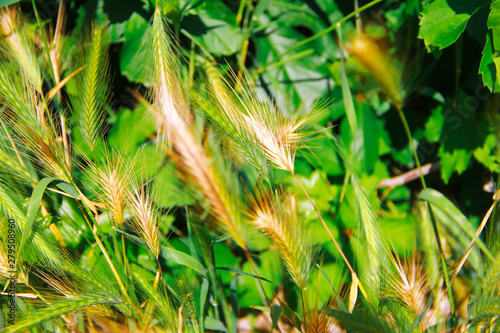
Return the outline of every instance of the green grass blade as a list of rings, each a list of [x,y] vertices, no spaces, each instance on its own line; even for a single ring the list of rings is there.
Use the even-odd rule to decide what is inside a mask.
[[[348,120],[353,137],[353,141],[357,128],[357,118],[350,88],[345,69],[345,61],[343,55],[341,55],[341,69],[342,91],[342,98],[344,105],[346,116]],[[339,24],[336,32],[338,33],[341,52],[343,52],[342,36],[342,32]]]
[[[191,268],[198,272],[204,276],[206,276],[207,270],[198,260],[191,256],[183,252],[170,247],[162,246],[160,248],[160,255],[169,261]],[[138,237],[124,232],[114,227],[114,230],[124,235],[131,240],[147,248],[146,243],[142,239]]]
[[[22,237],[18,247],[17,252],[16,263],[19,258],[21,252],[29,236],[34,221],[37,213],[39,209],[43,194],[45,190],[49,183],[56,179],[54,178],[43,178],[36,186],[28,203],[26,222],[22,231]]]
[[[69,312],[77,310],[91,305],[102,304],[111,304],[116,303],[116,301],[102,296],[88,296],[76,299],[66,299],[57,303],[53,303],[49,306],[35,312],[33,316],[26,317],[20,322],[1,331],[3,332],[10,333],[24,331],[34,327],[38,327],[42,324]]]
[[[419,198],[428,202],[432,204],[440,209],[447,215],[471,238],[475,240],[475,241],[487,257],[493,262],[495,262],[495,258],[481,239],[476,236],[474,231],[469,221],[455,205],[441,193],[433,189],[428,188],[424,190],[420,193]]]

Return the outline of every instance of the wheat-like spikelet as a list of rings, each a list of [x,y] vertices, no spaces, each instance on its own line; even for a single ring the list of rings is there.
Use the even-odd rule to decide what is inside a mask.
[[[33,252],[34,256],[44,264],[58,271],[64,268],[64,261],[55,245],[44,237],[38,232],[34,232],[29,245],[33,247],[35,251],[29,249],[25,252]],[[20,201],[17,197],[14,190],[10,189],[5,183],[0,182],[0,209],[9,217],[15,220],[17,227],[22,230],[26,224],[26,218],[27,214]],[[23,259],[24,255],[19,258]]]
[[[365,190],[358,179],[354,176],[352,178],[352,183],[354,190],[354,199],[359,219],[360,228],[363,236],[361,247],[362,251],[366,253],[367,265],[361,276],[369,281],[369,293],[374,296],[378,297],[380,282],[380,276],[381,268],[384,267],[387,254],[376,217],[372,207],[369,201]]]
[[[93,192],[104,207],[109,210],[110,214],[111,220],[121,226],[124,221],[124,212],[127,201],[127,193],[131,180],[129,166],[134,162],[129,160],[124,156],[119,153],[111,153],[107,152],[106,157],[101,166],[97,165],[91,161],[87,160],[88,165],[87,174],[91,179],[91,183],[98,186]]]
[[[253,207],[249,214],[252,224],[265,233],[274,245],[279,253],[285,267],[287,273],[300,290],[306,290],[311,269],[315,261],[315,252],[312,247],[307,227],[304,222],[304,218],[300,216],[297,199],[290,193],[280,193],[278,192],[274,195],[265,194],[255,200]]]
[[[18,63],[23,72],[29,79],[31,84],[33,84],[37,91],[41,93],[42,81],[39,65],[37,64],[36,55],[32,40],[26,35],[21,26],[20,21],[19,14],[16,7],[8,6],[0,9],[0,35],[4,37],[0,41],[0,46],[10,57],[12,59]]]
[[[26,285],[29,286],[28,276],[25,270],[21,267],[16,267],[14,270],[11,266],[12,260],[10,260],[7,254],[9,249],[5,246],[4,241],[0,241],[0,275],[6,279],[8,279],[12,276],[12,272],[15,271],[17,281]],[[5,235],[8,233],[4,231]],[[12,259],[12,254],[10,258]],[[7,248],[7,252],[5,251]]]
[[[156,106],[163,116],[162,128],[167,139],[169,143],[173,131],[177,131],[176,135],[181,136],[188,130],[184,127],[189,126],[191,117],[180,83],[178,58],[173,49],[171,41],[166,30],[166,25],[164,21],[159,7],[156,7],[151,28],[147,33],[145,37],[146,41],[152,42],[151,48],[153,56],[155,75],[155,85],[153,93]],[[181,129],[176,127],[181,125]]]
[[[58,178],[72,184],[72,174],[71,165],[68,165],[68,160],[66,157],[67,151],[63,144],[52,129],[47,130],[45,139],[27,125],[20,121],[10,126],[15,126],[14,129],[18,139],[17,144],[24,147],[27,150],[34,156],[30,158],[44,169],[40,170],[45,176]]]
[[[141,186],[133,183],[131,185],[131,189],[128,194],[128,200],[134,212],[133,221],[131,225],[138,233],[145,242],[154,256],[158,258],[160,251],[159,224],[160,217],[158,211],[154,208],[151,196],[148,192],[149,186],[145,184]]]
[[[156,8],[152,26],[146,34],[146,38],[152,39],[152,49],[156,76],[154,92],[155,108],[150,108],[157,120],[158,127],[164,138],[173,149],[169,153],[177,167],[184,175],[185,182],[194,187],[197,192],[203,195],[216,224],[224,232],[230,234],[238,245],[245,247],[244,232],[237,213],[237,208],[227,189],[222,184],[222,178],[213,166],[205,149],[197,140],[191,127],[191,118],[190,111],[183,95],[178,75],[179,71],[178,62],[171,45],[160,10]]]
[[[107,29],[106,25],[100,25],[94,24],[91,31],[89,40],[85,40],[89,45],[77,61],[77,68],[86,66],[82,74],[77,78],[81,91],[73,101],[73,105],[76,115],[79,120],[79,125],[82,136],[85,141],[93,151],[101,130],[107,101],[109,75],[108,68],[108,42]]]
[[[223,129],[229,129],[229,134],[235,139],[248,161],[252,163],[261,173],[265,168],[260,164],[259,153],[256,149],[260,150],[271,164],[280,169],[294,173],[294,160],[296,151],[305,134],[299,132],[311,119],[316,113],[310,112],[300,117],[298,112],[292,117],[286,117],[273,103],[259,99],[247,82],[239,81],[233,76],[234,81],[242,87],[241,94],[237,94],[235,90],[211,66],[207,65],[208,76],[211,82],[212,90],[223,116],[207,109],[212,119]]]
[[[423,270],[423,266],[419,265],[417,256],[414,256],[403,264],[398,254],[394,256],[391,256],[391,261],[396,271],[396,274],[391,274],[388,280],[389,287],[388,296],[389,296],[401,302],[413,311],[414,314],[418,316],[424,312],[426,304],[426,299],[429,292],[429,288],[426,275]]]

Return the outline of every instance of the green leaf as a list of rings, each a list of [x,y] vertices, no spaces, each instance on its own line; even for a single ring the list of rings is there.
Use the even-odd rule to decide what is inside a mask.
[[[77,199],[80,195],[76,188],[72,185],[65,182],[61,182],[61,183],[56,184],[56,188],[57,187],[64,192],[76,199],[76,197]]]
[[[442,49],[447,47],[454,43],[464,31],[468,21],[471,17],[470,13],[457,13],[455,9],[459,2],[459,0],[435,0],[429,5],[424,7],[422,13],[422,17],[420,21],[419,38],[423,39],[428,48],[435,47]]]
[[[488,87],[490,91],[495,92],[500,92],[500,84],[498,84],[498,73],[499,73],[497,64],[494,61],[494,56],[495,52],[493,48],[493,44],[491,38],[488,33],[486,36],[486,42],[483,50],[478,74],[482,75],[483,85]]]
[[[161,256],[162,256],[169,261],[191,268],[195,270],[205,276],[206,270],[202,264],[198,260],[191,256],[183,252],[170,247],[162,246],[161,249]]]
[[[487,24],[488,28],[492,30],[493,42],[495,51],[496,50],[500,50],[500,1],[494,1],[491,3],[490,12],[488,17]]]
[[[227,332],[227,329],[224,324],[220,321],[211,317],[205,317],[205,323],[204,321],[205,329],[217,331]]]
[[[0,7],[4,7],[18,2],[21,0],[0,0]]]
[[[468,150],[464,149],[455,149],[452,151],[446,151],[441,147],[438,153],[441,159],[441,176],[445,184],[448,183],[453,173],[456,172],[460,175],[466,170],[469,164],[471,158],[471,154]]]
[[[56,179],[54,178],[43,178],[36,186],[32,193],[31,197],[28,203],[26,223],[21,233],[22,237],[17,250],[17,256],[16,261],[17,261],[28,238],[31,232],[32,226],[40,206],[43,194],[45,190],[49,183]]]
[[[444,213],[448,217],[447,219],[439,218],[446,228],[450,230],[457,226],[472,239],[474,239],[479,248],[492,260],[494,261],[494,257],[480,238],[475,235],[475,231],[468,219],[464,215],[449,199],[439,192],[431,188],[427,188],[420,193],[419,198],[430,203]],[[473,251],[468,260],[473,261],[473,265],[480,274],[479,266],[481,262],[478,254]],[[464,248],[463,251],[465,252],[469,244],[469,239],[463,244]],[[454,233],[459,237],[459,231]],[[439,211],[435,212],[439,215]]]
[[[187,267],[191,268],[200,273],[204,276],[206,275],[206,270],[202,264],[198,260],[191,256],[181,251],[179,251],[170,247],[162,246],[160,248],[160,255],[167,260]],[[144,247],[148,247],[142,239],[138,237],[122,231],[116,228],[112,229],[124,235],[128,238]]]
[[[425,125],[425,132],[424,130],[425,137],[428,141],[434,143],[439,142],[441,134],[442,129],[444,124],[444,116],[442,112],[443,107],[440,105],[432,110],[432,114],[428,119]]]
[[[203,45],[206,50],[215,56],[229,56],[234,54],[240,50],[243,36],[239,27],[235,25],[236,19],[235,15],[223,2],[217,1],[205,1],[202,5],[196,8],[194,12],[198,15],[196,18],[192,15],[185,18],[183,24],[192,36]]]
[[[155,123],[152,117],[143,105],[141,105],[132,111],[128,109],[121,109],[118,115],[118,119],[109,134],[108,139],[109,144],[118,148],[124,152],[132,152],[136,151],[138,146],[144,142],[155,130]]]
[[[492,154],[493,149],[495,148],[497,143],[497,137],[493,134],[487,135],[487,137],[483,146],[475,149],[473,153],[474,157],[491,171],[496,173],[500,169],[500,165],[497,156],[494,154]]]
[[[134,12],[126,23],[124,35],[124,41],[120,56],[120,68],[121,72],[129,81],[141,83],[148,87],[152,86],[152,78],[148,76],[149,72],[145,71],[145,66],[138,66],[139,62],[134,59],[142,59],[144,56],[144,50],[142,46],[142,39],[146,30],[149,26],[147,21],[140,15]]]

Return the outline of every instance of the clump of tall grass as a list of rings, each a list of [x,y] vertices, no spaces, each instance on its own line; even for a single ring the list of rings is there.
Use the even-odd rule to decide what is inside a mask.
[[[4,330],[11,332],[39,327],[64,331],[200,332],[217,329],[235,332],[239,318],[237,279],[243,274],[257,281],[263,301],[255,300],[255,309],[269,312],[269,330],[288,326],[292,332],[407,332],[440,329],[432,318],[442,303],[433,294],[443,295],[443,276],[437,263],[442,239],[429,237],[436,220],[422,226],[422,250],[428,258],[420,260],[418,254],[407,260],[389,252],[365,187],[347,155],[338,149],[348,172],[361,233],[355,236],[360,245],[353,260],[349,260],[296,173],[295,157],[307,138],[320,134],[307,128],[315,115],[316,110],[289,112],[257,94],[243,76],[222,73],[205,61],[198,62],[202,91],[193,92],[184,81],[183,66],[158,4],[143,41],[146,56],[145,75],[152,75],[153,85],[146,99],[136,93],[139,100],[154,117],[157,130],[148,140],[167,162],[175,166],[175,176],[196,202],[186,208],[187,225],[180,227],[165,222],[165,212],[156,200],[155,177],[143,174],[141,151],[129,156],[118,149],[109,149],[105,140],[105,110],[109,105],[108,26],[93,23],[66,77],[61,80],[60,48],[31,44],[30,34],[45,35],[45,31],[26,30],[17,8],[11,6],[0,10],[1,48],[5,51],[0,60],[0,204],[2,221],[14,218],[23,252],[16,254],[19,321],[18,325]],[[293,187],[275,183],[275,169],[287,172],[304,193],[351,273],[350,293],[341,292],[322,267],[312,234],[316,219],[307,222]],[[455,327],[496,328],[498,317],[498,254],[490,254],[494,260],[487,267],[482,290],[470,308],[473,317],[468,320],[453,317]],[[283,266],[272,268],[284,275],[287,285],[298,291],[298,305],[290,307],[279,292],[269,296],[262,284],[269,282],[259,271],[258,247],[253,248],[252,237],[257,237],[255,231],[265,234],[269,250],[278,252]],[[214,243],[234,243],[251,266],[253,275],[237,270],[229,291],[224,289],[214,253]],[[364,37],[350,48],[382,84],[394,71],[385,72],[383,55]],[[58,226],[82,220],[86,245],[82,253],[67,248]],[[332,287],[324,305],[317,302],[319,290],[312,276],[324,277]],[[9,274],[5,261],[8,250],[4,237],[0,235],[0,275],[5,285]],[[400,111],[402,101],[397,82],[383,86]],[[185,253],[171,246],[168,235],[185,233]],[[77,96],[61,93],[70,79],[75,81],[82,92]],[[479,231],[462,258],[451,283],[468,258]],[[88,155],[75,147],[79,135],[92,153]],[[64,37],[59,23],[51,42],[58,45]],[[366,49],[375,51],[376,66],[361,52]],[[434,218],[430,209],[423,211],[422,223]],[[104,159],[92,157],[102,143]],[[61,4],[58,23],[64,13]],[[41,75],[48,68],[50,75]]]

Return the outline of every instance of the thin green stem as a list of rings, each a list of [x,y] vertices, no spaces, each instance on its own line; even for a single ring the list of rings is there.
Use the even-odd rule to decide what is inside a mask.
[[[42,38],[44,45],[44,50],[46,54],[46,56],[50,65],[50,68],[53,69],[53,66],[52,61],[50,55],[49,46],[45,31],[42,26],[38,11],[36,5],[35,0],[32,0],[32,4],[35,15],[37,22],[39,28],[42,36]],[[55,77],[53,71],[50,71],[53,81],[56,82]]]
[[[323,225],[327,231],[329,235],[342,257],[348,268],[353,275],[355,275],[355,273],[347,258],[343,252],[340,246],[337,242],[329,229],[329,228],[316,207],[313,201],[310,197],[303,185],[302,183],[296,174],[292,172],[292,174],[298,182],[309,201],[313,207],[316,213],[320,219]]]
[[[256,276],[258,281],[259,287],[261,290],[261,297],[263,298],[262,301],[269,305],[271,304],[265,292],[262,282],[255,265],[249,251],[247,246],[245,246],[244,250],[246,254],[253,271],[255,276]]]
[[[369,3],[356,10],[355,10],[341,19],[335,22],[329,27],[322,31],[296,44],[283,53],[280,57],[282,57],[288,54],[297,50],[303,46],[323,36],[328,34],[332,31],[336,29],[337,24],[341,24],[346,21],[360,13],[379,3],[384,0],[374,0]],[[276,63],[271,63],[266,66],[269,67]]]
[[[423,187],[425,189],[427,188],[421,166],[413,140],[411,132],[408,123],[401,107],[400,106],[396,106],[398,113],[403,124],[404,129],[406,133],[407,137],[409,141],[410,148],[412,151],[415,161],[416,164],[419,171],[420,180]]]
[[[443,248],[440,235],[435,216],[430,203],[428,201],[427,205],[433,228],[436,240],[440,254],[444,277],[450,305],[452,316],[454,316],[455,308],[452,290],[447,266]],[[401,106],[397,105],[396,106],[397,109],[407,136],[409,141],[410,148],[412,151],[419,173],[422,186],[425,190],[427,188],[421,166],[411,133],[408,123],[404,114]]]

